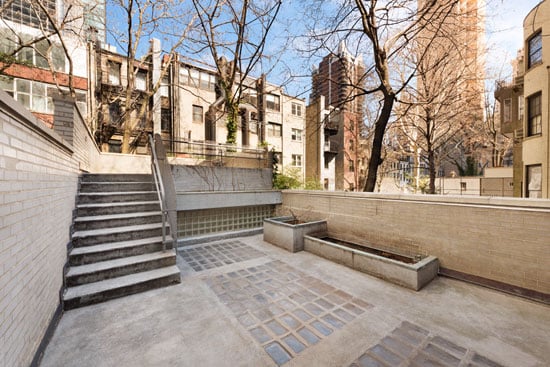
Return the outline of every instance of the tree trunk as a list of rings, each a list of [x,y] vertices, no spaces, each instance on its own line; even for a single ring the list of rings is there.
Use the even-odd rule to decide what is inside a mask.
[[[429,188],[427,193],[430,194],[435,194],[436,191],[435,188],[436,171],[435,164],[435,155],[433,150],[431,146],[429,146],[428,149],[428,154],[429,176]]]
[[[378,168],[382,162],[381,158],[384,134],[391,114],[394,102],[394,95],[392,94],[385,93],[383,106],[380,114],[375,124],[375,129],[370,160],[369,160],[367,177],[363,191],[370,192],[374,192],[376,184]]]

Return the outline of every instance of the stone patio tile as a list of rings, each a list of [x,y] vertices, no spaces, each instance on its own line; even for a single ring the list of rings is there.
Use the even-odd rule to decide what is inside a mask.
[[[277,342],[272,342],[274,343],[269,344],[264,347],[264,349],[275,362],[278,366],[280,366],[285,363],[289,361],[291,358],[290,354]]]

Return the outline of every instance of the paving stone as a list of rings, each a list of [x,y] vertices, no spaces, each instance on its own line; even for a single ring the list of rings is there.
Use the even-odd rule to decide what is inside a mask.
[[[252,297],[260,304],[264,304],[264,305],[268,303],[269,302],[267,298],[262,294],[256,294]]]
[[[292,334],[288,336],[283,338],[284,343],[291,349],[296,353],[300,353],[302,351],[307,347],[294,336]]]
[[[343,320],[347,322],[349,322],[355,319],[355,316],[354,316],[348,312],[340,308],[332,312],[336,315],[336,316]]]
[[[460,363],[460,359],[457,358],[438,347],[433,344],[428,344],[423,350],[424,353],[441,361],[446,365],[451,366],[458,366]]]
[[[348,303],[343,306],[346,310],[347,310],[356,315],[359,315],[365,312],[364,310],[351,303]]]
[[[285,312],[285,310],[278,306],[274,304],[272,304],[268,306],[269,313],[270,311],[272,315],[276,316],[280,315]]]
[[[294,330],[298,328],[301,324],[300,322],[293,317],[287,314],[280,316],[281,321],[285,324],[290,328]]]
[[[399,340],[389,336],[387,336],[381,340],[380,344],[405,358],[409,357],[412,353],[414,350],[414,348],[400,341]]]
[[[423,367],[446,367],[445,365],[439,362],[434,360],[422,353],[418,353],[413,359],[412,361],[411,361],[414,366]]]
[[[480,366],[487,367],[503,367],[502,365],[483,356],[476,353],[473,356],[471,360]]]
[[[316,305],[312,303],[307,303],[309,304],[305,304],[304,307],[307,311],[316,316],[317,316],[323,313],[323,310],[319,307]]]
[[[273,332],[274,333],[279,336],[284,334],[288,332],[289,331],[280,324],[280,323],[275,320],[272,320],[266,323],[266,324]]]
[[[357,366],[362,367],[386,367],[386,365],[367,354],[363,354],[355,363]]]
[[[291,312],[296,316],[302,321],[307,321],[311,319],[313,317],[302,309],[295,309],[295,310]]]
[[[403,329],[396,329],[393,333],[392,335],[401,341],[406,343],[412,346],[418,346],[422,344],[422,343],[426,338],[425,336],[417,333],[412,334]]]
[[[364,309],[367,309],[373,307],[370,304],[362,300],[357,298],[353,298],[352,301],[352,303]]]
[[[290,354],[278,343],[276,342],[272,342],[274,343],[269,344],[264,347],[264,349],[276,363],[279,366],[289,361],[291,358]]]
[[[326,323],[330,325],[335,328],[339,329],[343,327],[344,325],[344,323],[340,320],[335,317],[331,314],[328,314],[324,316],[323,315],[322,320]]]
[[[402,362],[403,358],[394,353],[383,346],[379,344],[380,345],[376,345],[369,350],[369,354],[373,356],[378,359],[383,361],[391,366],[398,366]]]
[[[255,317],[262,322],[264,322],[274,317],[273,313],[267,309],[263,308],[261,309],[259,309],[252,312]]]
[[[403,321],[400,327],[406,329],[414,330],[416,332],[421,334],[428,335],[429,332],[426,330],[417,325],[411,323],[407,321]]]
[[[319,337],[306,327],[302,328],[303,329],[298,330],[298,334],[310,345],[316,344],[320,339],[319,338]]]
[[[238,316],[237,317],[237,318],[239,322],[243,327],[248,328],[256,324],[256,322],[254,318],[247,312],[245,312],[245,313]]]
[[[341,305],[347,301],[334,293],[332,293],[324,296],[324,298],[330,302],[331,302],[336,305]]]
[[[329,310],[333,308],[334,306],[334,305],[323,298],[320,298],[314,301],[317,305],[318,305],[325,309],[325,310]]]
[[[295,302],[299,304],[304,304],[308,302],[308,299],[307,299],[298,293],[294,293],[289,296],[290,300],[291,299]]]
[[[261,344],[263,344],[271,340],[271,338],[269,335],[262,326],[259,326],[252,329],[250,329],[250,332],[255,339]]]
[[[467,350],[465,348],[461,347],[450,341],[441,337],[437,336],[436,336],[431,339],[431,342],[441,347],[457,356],[461,357],[465,354]]]
[[[314,328],[323,335],[326,336],[330,335],[332,333],[332,329],[327,326],[319,321],[318,320],[311,322],[311,326]]]

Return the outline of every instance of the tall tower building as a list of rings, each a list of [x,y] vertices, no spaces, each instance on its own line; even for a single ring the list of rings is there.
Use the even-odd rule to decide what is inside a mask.
[[[306,109],[306,179],[320,182],[324,189],[354,191],[359,189],[362,163],[361,158],[358,154],[358,149],[363,121],[364,96],[358,96],[357,86],[361,85],[365,70],[361,59],[352,56],[342,41],[337,52],[325,56],[319,65],[312,73],[312,90],[309,103]]]

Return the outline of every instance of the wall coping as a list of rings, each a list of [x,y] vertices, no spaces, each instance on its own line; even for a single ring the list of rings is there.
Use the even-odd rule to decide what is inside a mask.
[[[74,153],[73,148],[57,133],[51,129],[44,123],[35,117],[30,111],[25,108],[8,94],[4,91],[0,89],[0,107],[2,111],[11,116],[14,117],[14,120],[36,133],[51,143],[70,154]]]
[[[343,197],[350,198],[361,198],[373,200],[378,200],[408,202],[425,203],[445,205],[466,206],[491,207],[504,209],[511,208],[518,210],[523,210],[550,211],[550,199],[535,199],[480,196],[440,195],[410,194],[392,194],[364,192],[336,192],[305,190],[282,190],[283,193],[317,196]]]

